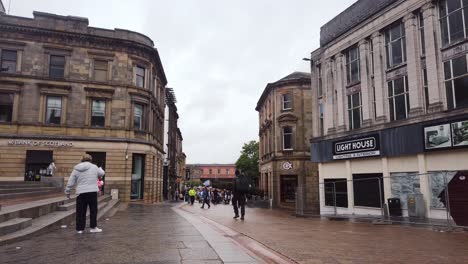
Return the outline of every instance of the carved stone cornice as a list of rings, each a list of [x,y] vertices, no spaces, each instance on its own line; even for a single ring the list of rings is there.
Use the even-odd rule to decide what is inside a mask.
[[[298,119],[295,115],[290,113],[285,113],[287,114],[280,115],[277,119],[278,123],[284,123],[288,122],[290,123],[294,122],[294,123],[298,121]]]

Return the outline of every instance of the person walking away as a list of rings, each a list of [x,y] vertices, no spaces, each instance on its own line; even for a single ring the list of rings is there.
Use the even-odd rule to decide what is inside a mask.
[[[207,187],[204,187],[203,191],[202,192],[202,197],[203,203],[201,207],[203,210],[206,203],[208,205],[208,209],[210,209],[211,205],[210,207],[210,193]]]
[[[89,154],[85,154],[82,158],[80,163],[75,166],[71,174],[66,187],[65,192],[68,198],[70,198],[71,189],[76,185],[76,193],[78,196],[76,199],[76,230],[78,234],[83,233],[86,223],[86,216],[87,208],[89,205],[90,211],[90,232],[93,233],[102,232],[102,229],[97,227],[97,213],[98,209],[97,205],[98,183],[99,177],[104,176],[105,172],[99,167],[91,163],[93,158]]]
[[[235,219],[239,218],[239,207],[240,209],[240,219],[243,220],[245,219],[245,212],[246,194],[248,194],[250,188],[250,184],[248,178],[243,174],[241,174],[239,170],[235,171],[236,178],[233,187],[233,193],[232,202],[235,215],[233,218]]]
[[[190,204],[193,206],[195,200],[196,192],[194,188],[191,188],[188,192],[190,200]]]

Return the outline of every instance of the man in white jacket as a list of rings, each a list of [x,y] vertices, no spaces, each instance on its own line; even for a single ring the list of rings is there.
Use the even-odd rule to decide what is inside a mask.
[[[90,209],[90,232],[94,233],[101,232],[103,230],[97,227],[97,212],[98,208],[97,203],[97,195],[99,190],[98,185],[98,179],[106,174],[103,169],[91,163],[93,158],[89,154],[85,154],[82,158],[81,163],[77,164],[71,174],[67,184],[65,192],[68,198],[70,197],[71,188],[76,185],[76,193],[78,196],[76,200],[76,230],[78,234],[83,233],[86,223],[86,214],[88,205]]]

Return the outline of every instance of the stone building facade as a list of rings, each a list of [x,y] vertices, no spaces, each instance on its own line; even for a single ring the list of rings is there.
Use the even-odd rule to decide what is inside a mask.
[[[467,67],[468,45],[468,25],[463,21],[468,15],[467,1],[453,0],[432,1],[426,0],[360,0],[322,27],[320,48],[312,52],[312,108],[317,110],[313,116],[313,134],[311,140],[312,161],[319,162],[321,212],[325,214],[334,213],[363,215],[382,214],[381,208],[388,198],[400,198],[403,205],[403,215],[409,215],[407,203],[409,195],[423,194],[424,217],[445,218],[446,214],[438,196],[443,190],[443,177],[449,182],[456,174],[467,170],[468,151],[464,146],[468,144],[468,71]]]
[[[35,12],[33,19],[0,14],[0,54],[2,71],[0,75],[0,181],[38,180],[51,174],[46,168],[53,159],[57,168],[53,177],[64,177],[66,181],[74,166],[84,153],[90,153],[97,164],[105,168],[105,192],[118,188],[121,201],[142,200],[146,202],[159,202],[162,198],[163,142],[166,76],[157,50],[152,40],[140,33],[119,29],[112,30],[90,27],[86,18]]]
[[[257,104],[256,109],[259,113],[259,125],[260,187],[268,196],[276,207],[297,208],[305,212],[318,213],[318,182],[317,165],[310,161],[309,139],[312,135],[312,94],[310,86],[310,74],[295,72],[274,83],[269,83],[264,90]],[[299,199],[296,202],[296,192]]]

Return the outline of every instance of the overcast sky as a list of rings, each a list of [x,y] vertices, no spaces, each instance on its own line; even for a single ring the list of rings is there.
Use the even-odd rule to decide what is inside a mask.
[[[180,118],[179,123],[184,139],[183,148],[187,156],[187,163],[233,163],[237,160],[243,143],[252,140],[258,140],[258,115],[254,108],[267,83],[275,81],[295,71],[310,71],[308,63],[300,59],[310,56],[310,52],[319,47],[319,34],[321,26],[352,4],[356,0],[330,0],[326,1],[294,0],[289,1],[279,0],[147,0],[11,0],[10,14],[31,17],[34,10],[58,14],[88,17],[91,26],[113,29],[120,28],[139,32],[151,37],[159,51],[168,81],[168,87],[173,87],[176,94]],[[7,10],[10,0],[2,0]]]

